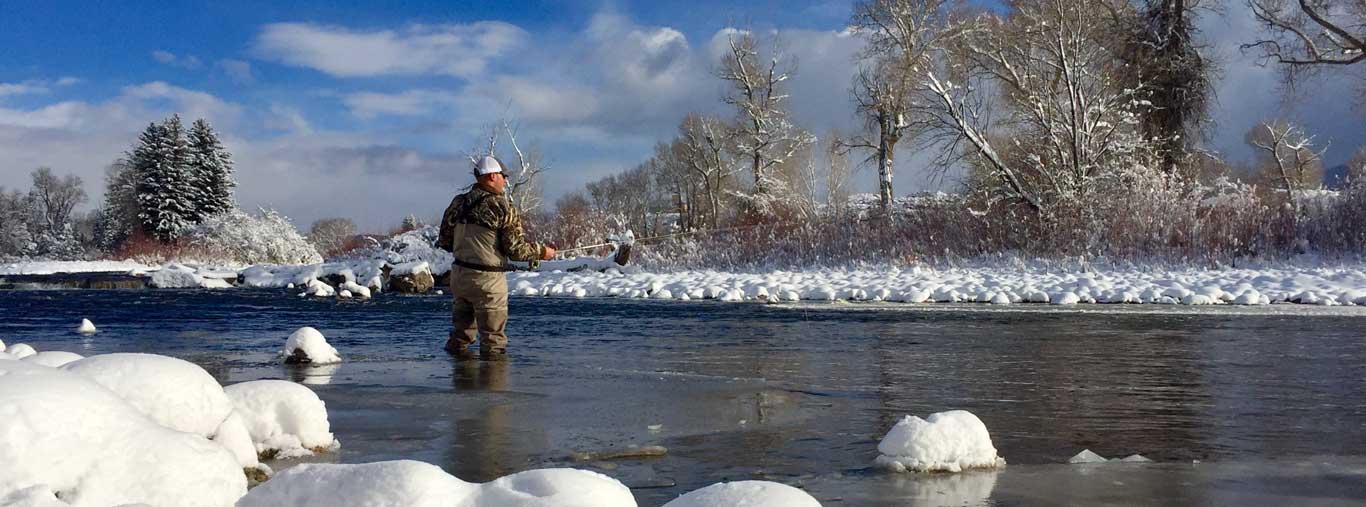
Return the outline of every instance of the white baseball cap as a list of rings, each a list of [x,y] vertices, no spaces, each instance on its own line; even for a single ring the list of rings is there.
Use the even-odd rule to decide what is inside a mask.
[[[492,156],[485,156],[476,164],[475,173],[480,176],[495,173],[502,173],[503,169],[500,163]]]

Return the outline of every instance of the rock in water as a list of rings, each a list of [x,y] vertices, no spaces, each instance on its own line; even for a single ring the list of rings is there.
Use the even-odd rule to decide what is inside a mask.
[[[83,319],[80,325],[77,329],[77,332],[84,334],[92,334],[98,332],[98,331],[94,324],[88,319]]]
[[[425,294],[435,286],[435,280],[427,263],[424,260],[396,265],[390,272],[389,286],[394,292],[413,294]]]
[[[339,363],[341,359],[336,349],[331,346],[317,329],[307,326],[298,329],[289,336],[284,348],[281,352],[287,364],[311,364],[315,365]]]

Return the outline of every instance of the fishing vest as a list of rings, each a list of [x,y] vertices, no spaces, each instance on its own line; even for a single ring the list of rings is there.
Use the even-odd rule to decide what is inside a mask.
[[[472,190],[465,194],[462,204],[453,216],[449,218],[453,226],[453,253],[456,265],[482,271],[507,271],[506,262],[499,249],[499,233],[501,217],[482,208],[492,207],[494,203],[485,201],[489,199],[499,199],[497,195],[481,190]]]

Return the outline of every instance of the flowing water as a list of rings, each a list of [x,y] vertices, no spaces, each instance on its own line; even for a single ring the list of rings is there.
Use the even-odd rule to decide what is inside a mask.
[[[1348,505],[1366,502],[1366,311],[1219,309],[1155,313],[1152,307],[1107,307],[1100,311],[986,311],[980,306],[777,305],[623,300],[512,298],[510,362],[455,362],[439,350],[449,328],[447,298],[385,295],[370,301],[314,300],[275,290],[148,290],[74,291],[0,291],[0,340],[80,353],[156,352],[201,364],[223,383],[283,377],[308,384],[325,400],[341,451],[314,460],[352,463],[397,459],[430,461],[466,481],[485,481],[524,469],[569,466],[604,472],[632,487],[640,505],[659,505],[680,494],[722,480],[766,479],[801,486],[827,505],[1244,504]],[[966,409],[981,417],[1008,466],[1000,471],[945,475],[894,474],[871,468],[879,439],[901,416]],[[285,368],[275,356],[290,332],[305,324],[320,329],[346,360],[335,368]],[[664,457],[576,462],[573,454],[615,452],[642,445],[666,446]],[[1155,464],[1066,465],[1067,459],[1084,448],[1112,458],[1141,453]],[[89,338],[71,332],[83,316],[101,327]]]

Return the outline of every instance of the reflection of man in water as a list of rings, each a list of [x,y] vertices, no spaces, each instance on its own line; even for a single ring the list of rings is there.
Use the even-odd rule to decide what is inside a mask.
[[[525,441],[512,433],[514,422],[510,413],[512,408],[505,400],[497,399],[498,394],[507,388],[509,364],[504,361],[479,362],[467,361],[454,364],[453,381],[456,393],[478,393],[478,396],[461,396],[468,401],[485,404],[467,413],[453,414],[455,441],[451,448],[450,464],[446,469],[464,481],[484,482],[523,470],[526,466],[525,457],[514,451],[524,450]]]

